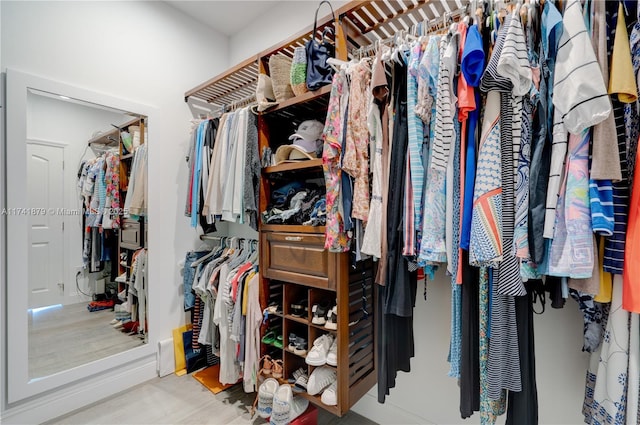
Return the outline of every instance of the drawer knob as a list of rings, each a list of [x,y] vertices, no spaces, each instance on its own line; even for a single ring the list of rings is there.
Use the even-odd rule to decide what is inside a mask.
[[[288,236],[284,238],[286,239],[284,240],[289,241],[302,241],[303,239],[303,237],[297,236]]]

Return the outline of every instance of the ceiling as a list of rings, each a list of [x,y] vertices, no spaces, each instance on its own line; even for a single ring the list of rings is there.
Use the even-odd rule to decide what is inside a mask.
[[[251,22],[270,8],[280,2],[267,0],[247,1],[221,1],[217,0],[213,1],[170,0],[165,2],[207,26],[227,36],[231,36],[246,26],[247,22]]]

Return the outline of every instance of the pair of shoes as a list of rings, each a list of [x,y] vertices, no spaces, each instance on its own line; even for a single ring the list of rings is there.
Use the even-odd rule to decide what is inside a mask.
[[[316,395],[321,393],[327,389],[333,384],[337,382],[337,373],[335,369],[325,366],[314,369],[308,380],[307,387],[307,391],[309,395]]]
[[[308,299],[304,299],[297,302],[291,303],[290,306],[290,311],[292,316],[297,317],[302,317],[307,315],[308,309],[307,304],[308,306]]]
[[[290,333],[289,338],[289,342],[288,347],[289,351],[293,352],[297,355],[302,356],[306,355],[307,351],[307,341],[304,337],[298,336],[294,333]]]
[[[267,378],[260,386],[258,392],[258,413],[260,417],[265,418],[270,417],[270,424],[275,425],[286,425],[302,414],[307,409],[309,401],[300,397],[293,397],[292,389],[290,385],[279,385],[278,381],[272,378]]]
[[[264,336],[262,338],[262,342],[266,344],[272,345],[278,348],[283,349],[283,341],[282,330],[280,326],[268,329]]]
[[[337,366],[337,339],[330,334],[323,334],[314,341],[313,346],[307,355],[305,360],[307,364],[314,366],[320,366],[327,364],[334,366]]]

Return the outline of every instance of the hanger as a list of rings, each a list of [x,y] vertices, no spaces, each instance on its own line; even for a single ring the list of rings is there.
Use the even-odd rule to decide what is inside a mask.
[[[335,58],[331,57],[327,59],[327,63],[337,72],[339,72],[344,66],[348,65],[348,62]],[[358,52],[363,48],[359,48],[354,52]]]

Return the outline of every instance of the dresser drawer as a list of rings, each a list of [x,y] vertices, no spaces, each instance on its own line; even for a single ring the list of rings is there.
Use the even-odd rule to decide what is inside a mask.
[[[120,247],[128,249],[138,249],[142,247],[141,240],[141,227],[139,222],[137,221],[125,219],[122,223],[120,233]]]
[[[334,256],[324,249],[324,235],[318,234],[274,232],[265,232],[261,234],[262,242],[263,257],[264,277],[289,282],[297,283],[320,288],[335,289],[335,263]]]

